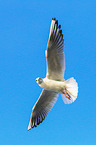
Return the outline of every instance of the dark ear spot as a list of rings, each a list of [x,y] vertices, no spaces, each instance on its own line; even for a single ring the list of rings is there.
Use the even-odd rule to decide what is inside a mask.
[[[40,85],[43,81],[40,77],[39,79],[39,83]]]

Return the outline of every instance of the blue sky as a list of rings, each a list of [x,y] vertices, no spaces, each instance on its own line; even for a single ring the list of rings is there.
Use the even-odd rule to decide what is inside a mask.
[[[96,145],[96,96],[95,92],[96,88],[96,0],[58,0],[39,1],[31,0],[0,0],[0,145],[68,145]],[[79,92],[77,100],[73,104],[69,105],[65,105],[62,100],[61,96],[59,96],[58,100],[53,108],[49,113],[47,117],[44,122],[37,127],[27,132],[28,123],[30,118],[31,110],[34,104],[38,98],[42,90],[36,83],[35,80],[38,76],[44,78],[46,74],[46,66],[45,51],[47,44],[51,21],[52,17],[56,17],[61,25],[64,36],[65,42],[65,61],[66,65],[65,76],[65,80],[73,76],[77,80],[79,87]]]

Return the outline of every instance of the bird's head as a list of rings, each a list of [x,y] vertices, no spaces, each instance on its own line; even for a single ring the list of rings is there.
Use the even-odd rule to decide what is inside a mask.
[[[39,86],[43,81],[43,79],[39,77],[35,79],[37,80],[36,81]]]

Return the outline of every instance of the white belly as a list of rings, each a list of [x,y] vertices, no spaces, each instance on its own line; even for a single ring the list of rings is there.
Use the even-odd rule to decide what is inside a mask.
[[[45,78],[43,80],[44,82],[40,84],[40,88],[41,87],[45,89],[54,91],[59,92],[63,91],[61,90],[64,89],[65,85],[66,84],[62,81],[58,81],[52,80]]]

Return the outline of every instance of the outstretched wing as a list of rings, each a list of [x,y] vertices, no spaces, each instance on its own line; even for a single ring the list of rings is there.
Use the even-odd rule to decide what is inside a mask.
[[[47,73],[46,77],[50,79],[57,80],[64,80],[64,77],[63,79],[64,75],[65,66],[64,53],[64,41],[62,31],[60,28],[61,28],[61,25],[58,26],[58,20],[52,19],[50,30],[48,42],[47,47],[46,53],[47,63]]]
[[[28,127],[28,130],[32,128],[37,126],[38,125],[44,120],[48,113],[51,109],[57,100],[58,94],[58,93],[52,91],[46,90],[43,89],[43,90],[40,96],[37,101],[32,110],[32,112]]]

